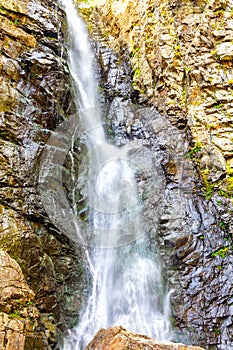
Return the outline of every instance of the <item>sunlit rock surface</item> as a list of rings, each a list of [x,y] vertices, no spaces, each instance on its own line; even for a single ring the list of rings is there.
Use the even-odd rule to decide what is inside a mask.
[[[139,91],[141,102],[147,101],[156,106],[161,113],[166,114],[170,121],[179,128],[189,127],[191,132],[193,147],[198,146],[199,150],[196,155],[198,167],[202,174],[204,179],[216,183],[216,190],[220,188],[231,196],[233,192],[233,141],[232,137],[233,105],[233,89],[232,56],[233,52],[232,37],[232,18],[233,2],[227,0],[195,1],[139,0],[135,1],[129,0],[101,0],[96,2],[97,9],[104,32],[110,34],[112,47],[128,50],[133,68],[133,80],[135,88]]]
[[[122,327],[113,327],[106,329],[102,329],[97,333],[92,341],[88,345],[85,349],[86,350],[130,350],[128,349],[135,350],[143,349],[154,350],[205,350],[199,347],[193,346],[187,346],[182,344],[167,342],[160,342],[142,335],[134,333],[129,332]]]
[[[35,298],[35,293],[31,290],[26,282],[21,269],[17,262],[13,259],[4,251],[0,250],[0,329],[0,350],[24,350],[31,343],[31,350],[35,345],[35,349],[45,349],[44,333],[39,331],[39,322],[40,318],[38,309],[34,306]]]

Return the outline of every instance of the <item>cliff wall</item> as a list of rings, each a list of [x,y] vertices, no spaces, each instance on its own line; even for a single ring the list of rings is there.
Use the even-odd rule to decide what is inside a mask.
[[[66,238],[51,225],[41,205],[37,189],[38,175],[40,168],[40,154],[48,137],[57,124],[74,112],[68,71],[64,54],[64,36],[61,29],[63,13],[56,2],[47,0],[40,1],[0,0],[0,89],[1,93],[0,112],[0,165],[0,283],[0,348],[9,350],[34,349],[50,349],[55,347],[57,342],[57,329],[63,331],[72,326],[75,321],[74,310],[78,310],[82,296],[78,293],[82,272],[80,264],[82,252],[71,247]]]
[[[140,96],[140,101],[152,104],[174,124],[179,128],[188,128],[190,131],[192,155],[202,176],[205,185],[209,193],[215,191],[226,196],[233,196],[233,136],[232,132],[233,112],[233,73],[232,68],[233,48],[232,41],[233,19],[233,2],[224,0],[195,1],[165,0],[138,0],[134,1],[130,0],[102,0],[97,2],[97,9],[104,33],[111,35],[112,46],[119,50],[128,50],[131,60],[133,71],[133,83]]]

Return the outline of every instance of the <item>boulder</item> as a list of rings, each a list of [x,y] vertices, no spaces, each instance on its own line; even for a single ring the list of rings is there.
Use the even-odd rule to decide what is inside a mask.
[[[94,338],[87,346],[84,350],[130,350],[128,349],[135,350],[143,349],[152,350],[203,350],[205,349],[195,346],[188,346],[179,343],[165,342],[158,341],[147,336],[129,332],[121,326],[117,326],[106,329],[102,329],[96,334]]]

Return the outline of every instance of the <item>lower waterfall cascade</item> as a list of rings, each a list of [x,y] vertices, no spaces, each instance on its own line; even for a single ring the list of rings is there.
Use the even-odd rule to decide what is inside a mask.
[[[121,325],[132,331],[143,333],[161,340],[167,340],[171,338],[170,315],[170,292],[164,289],[160,266],[158,257],[150,252],[148,240],[146,237],[145,226],[141,217],[141,204],[138,197],[136,172],[140,171],[143,165],[132,159],[133,150],[141,148],[141,145],[129,144],[121,148],[115,146],[107,138],[101,118],[101,109],[98,105],[97,85],[93,67],[93,56],[84,23],[78,15],[72,0],[67,0],[63,3],[66,13],[69,31],[69,67],[74,82],[77,99],[77,107],[85,138],[86,146],[89,153],[88,178],[85,190],[89,208],[88,221],[88,242],[91,247],[85,249],[87,261],[92,279],[92,285],[87,304],[83,306],[78,325],[70,331],[70,335],[65,340],[63,350],[69,350],[74,349],[81,350],[85,347],[99,329],[115,325]],[[78,214],[75,204],[72,209]]]

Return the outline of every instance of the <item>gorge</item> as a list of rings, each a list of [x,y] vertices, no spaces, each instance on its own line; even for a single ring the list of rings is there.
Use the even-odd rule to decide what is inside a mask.
[[[157,2],[149,1],[119,1],[97,2],[94,7],[86,2],[79,2],[78,7],[87,22],[92,37],[91,46],[95,55],[95,73],[100,82],[99,101],[84,107],[84,116],[98,116],[97,105],[104,105],[104,121],[77,131],[76,138],[65,158],[62,174],[63,192],[79,217],[78,225],[85,231],[95,208],[86,206],[87,190],[84,185],[88,171],[88,147],[92,158],[96,156],[94,149],[103,149],[92,142],[98,132],[97,140],[103,146],[109,145],[107,156],[99,163],[91,158],[97,165],[97,174],[106,165],[125,174],[112,188],[114,197],[118,188],[125,202],[137,192],[138,199],[133,199],[133,231],[139,244],[134,245],[135,237],[127,234],[116,250],[126,250],[119,266],[113,265],[122,280],[114,279],[115,284],[127,285],[126,280],[137,285],[141,275],[147,280],[144,290],[150,281],[155,297],[140,301],[144,306],[158,303],[162,313],[166,314],[160,298],[156,301],[156,296],[170,291],[172,332],[172,341],[202,346],[207,349],[232,349],[232,215],[231,168],[232,152],[231,77],[231,2],[223,1]],[[43,155],[51,140],[58,130],[62,133],[61,142],[66,141],[61,125],[76,127],[73,116],[81,117],[83,111],[76,114],[75,98],[77,94],[68,69],[68,53],[66,49],[67,24],[62,6],[48,0],[10,1],[1,0],[1,98],[1,215],[0,342],[2,349],[60,349],[68,331],[80,322],[83,305],[87,305],[92,283],[91,273],[86,260],[91,258],[83,247],[87,242],[74,242],[72,225],[67,220],[53,221],[37,186],[42,171]],[[108,166],[99,179],[99,190],[106,195],[103,184],[107,182]],[[126,270],[125,278],[122,270],[131,264],[133,274]],[[145,321],[150,325],[152,312],[151,307]],[[133,252],[133,260],[128,259],[128,246]],[[140,232],[139,212],[142,219],[143,236]],[[85,234],[89,246],[93,246],[89,234]],[[151,334],[146,328],[135,332]],[[120,190],[129,183],[128,193]],[[153,280],[160,270],[163,277]],[[112,149],[118,149],[118,156],[113,156]],[[112,303],[119,297],[111,293]],[[132,304],[123,306],[132,312]],[[207,82],[208,74],[212,74],[213,80]],[[95,327],[108,327],[111,322]],[[224,45],[227,55],[221,51]],[[196,62],[190,62],[196,54]],[[196,41],[191,45],[193,34]],[[198,48],[198,56],[193,50]]]

